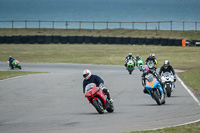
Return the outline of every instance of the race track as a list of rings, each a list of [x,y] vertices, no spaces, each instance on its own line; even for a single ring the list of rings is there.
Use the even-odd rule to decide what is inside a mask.
[[[79,133],[87,133],[91,132],[100,133],[115,133],[136,130],[142,130],[158,128],[176,125],[198,120],[200,119],[200,107],[183,87],[179,81],[176,82],[176,87],[172,93],[172,97],[166,99],[166,104],[159,106],[151,99],[149,95],[143,93],[143,88],[141,84],[141,72],[137,69],[130,76],[123,66],[95,65],[66,64],[62,63],[55,64],[47,63],[21,63],[23,71],[48,72],[50,73],[33,74],[4,80],[0,81],[0,132],[3,133]],[[92,73],[99,75],[104,79],[105,85],[110,91],[114,103],[115,109],[114,113],[107,113],[100,115],[84,96],[82,92],[82,71],[87,68],[90,69]],[[5,62],[0,62],[0,70],[10,70]]]

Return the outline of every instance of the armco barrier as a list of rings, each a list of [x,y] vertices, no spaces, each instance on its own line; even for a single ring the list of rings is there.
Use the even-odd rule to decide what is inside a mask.
[[[68,36],[69,42],[71,44],[77,43],[77,36]],[[80,43],[83,43],[84,40],[80,41],[79,39]]]
[[[11,36],[5,36],[5,43],[9,43],[7,44],[13,43],[13,37]]]
[[[21,43],[20,39],[21,41],[21,36],[13,36],[13,43],[16,44],[20,44]]]
[[[44,36],[37,36],[37,43],[39,44],[43,44],[47,41],[45,41],[46,36],[42,35]]]
[[[69,41],[68,36],[61,36],[60,40],[61,38],[61,43],[63,44],[67,44]]]
[[[30,44],[34,44],[37,43],[37,36],[28,36],[29,42]]]

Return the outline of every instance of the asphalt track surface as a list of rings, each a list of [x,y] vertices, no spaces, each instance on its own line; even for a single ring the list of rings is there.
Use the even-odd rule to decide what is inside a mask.
[[[198,120],[200,119],[200,107],[183,87],[179,81],[176,82],[176,87],[172,93],[172,97],[166,99],[166,104],[164,105],[158,106],[155,101],[151,99],[149,95],[143,93],[143,88],[141,84],[141,73],[138,69],[134,70],[133,74],[129,75],[127,70],[122,66],[96,65],[65,64],[63,63],[53,64],[49,63],[21,63],[23,71],[48,72],[48,73],[34,74],[12,78],[0,81],[0,132],[3,133],[79,133],[77,132],[86,133],[90,132],[101,133],[114,133],[138,130],[142,130],[166,127]],[[105,83],[106,88],[110,89],[111,96],[114,102],[115,109],[114,113],[106,113],[102,115],[98,114],[94,107],[87,101],[82,92],[82,71],[87,68],[93,73],[102,77]],[[0,70],[10,70],[5,62],[0,62]]]

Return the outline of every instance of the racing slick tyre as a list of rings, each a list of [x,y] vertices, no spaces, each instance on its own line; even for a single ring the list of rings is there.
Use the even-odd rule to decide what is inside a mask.
[[[112,113],[114,110],[114,106],[112,102],[110,106],[110,107],[106,109],[108,111],[106,112]]]
[[[94,100],[93,102],[92,100],[93,105],[96,109],[99,114],[103,114],[104,113],[103,106],[103,105],[100,101],[102,100]]]
[[[168,98],[169,97],[171,97],[171,91],[170,84],[167,84],[166,90]]]
[[[161,105],[161,102],[159,97],[157,93],[157,91],[153,91],[153,96],[158,105]]]

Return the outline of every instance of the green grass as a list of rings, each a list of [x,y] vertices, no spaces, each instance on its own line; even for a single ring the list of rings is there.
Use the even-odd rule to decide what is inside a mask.
[[[17,71],[0,71],[0,80],[1,80],[5,79],[19,76],[24,75],[32,74],[41,73],[39,72],[31,72]]]
[[[9,36],[16,35],[50,35],[75,36],[106,36],[125,37],[142,37],[153,38],[151,37],[158,38],[170,38],[179,39],[196,40],[200,39],[200,31],[176,31],[168,31],[160,30],[162,31],[150,30],[140,30],[122,29],[108,29],[98,30],[80,29],[82,30],[76,29],[53,29],[55,30],[49,29],[8,29],[4,28],[6,29],[0,29],[0,36],[4,36],[5,35]]]
[[[137,131],[127,132],[130,133],[199,133],[200,129],[200,122],[196,122],[198,123],[195,123],[187,125],[174,127],[161,129],[155,130],[141,131]]]

